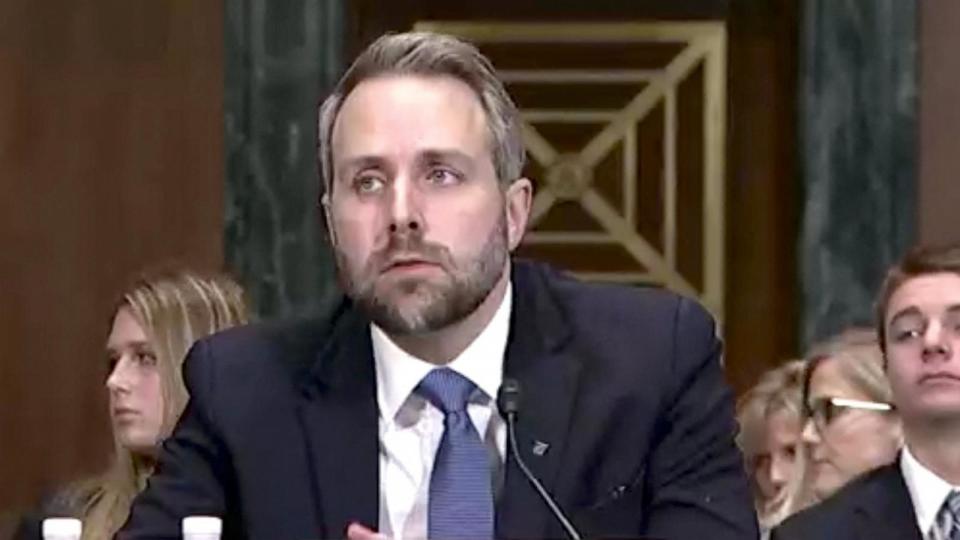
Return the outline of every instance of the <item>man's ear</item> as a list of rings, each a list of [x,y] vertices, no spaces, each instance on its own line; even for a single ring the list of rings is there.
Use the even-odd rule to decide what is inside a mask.
[[[532,182],[526,178],[519,178],[511,183],[506,189],[504,193],[508,243],[511,252],[520,244],[525,233],[532,205],[533,191]]]

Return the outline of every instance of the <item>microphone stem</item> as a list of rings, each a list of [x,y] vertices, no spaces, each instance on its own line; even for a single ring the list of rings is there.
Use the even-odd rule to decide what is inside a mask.
[[[508,436],[511,450],[521,470],[560,523],[569,537],[573,540],[582,540],[580,535],[542,485],[529,469],[522,458],[517,445],[515,431],[515,413],[507,414]]]

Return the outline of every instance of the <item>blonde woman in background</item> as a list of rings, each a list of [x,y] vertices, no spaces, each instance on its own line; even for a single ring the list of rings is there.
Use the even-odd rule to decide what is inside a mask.
[[[115,456],[108,470],[101,476],[75,484],[59,493],[45,505],[41,516],[68,515],[83,520],[83,540],[110,539],[127,518],[132,500],[144,487],[147,477],[152,473],[159,444],[169,435],[187,400],[187,394],[180,372],[187,351],[197,339],[247,321],[248,317],[241,287],[228,278],[220,276],[207,278],[188,271],[177,271],[144,276],[124,293],[115,310],[106,347],[108,377],[106,381],[115,446]],[[17,538],[39,538],[39,521],[24,520]]]
[[[759,382],[738,401],[737,413],[740,430],[737,440],[743,453],[748,474],[753,484],[755,504],[761,530],[764,534],[791,514],[797,504],[792,498],[802,491],[795,487],[801,475],[799,468],[803,466],[800,450],[800,440],[804,419],[803,412],[802,389],[805,361],[793,360],[767,372],[760,378]]]
[[[897,456],[903,442],[900,420],[893,406],[890,386],[884,371],[883,358],[874,329],[853,328],[810,350],[804,375],[803,394],[806,420],[802,435],[809,457],[804,479],[798,484],[795,498],[821,500],[829,496],[853,479],[870,470],[892,462]]]

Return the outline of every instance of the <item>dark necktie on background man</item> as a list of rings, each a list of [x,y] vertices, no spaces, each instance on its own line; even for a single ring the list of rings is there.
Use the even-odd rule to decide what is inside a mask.
[[[951,491],[938,513],[934,523],[933,531],[929,540],[960,540],[960,491]]]
[[[428,507],[428,537],[453,540],[462,539],[477,540],[494,538],[494,514],[489,457],[482,438],[473,424],[467,412],[468,402],[477,385],[450,368],[432,370],[418,385],[416,392],[444,413],[444,432],[436,454],[430,481]]]

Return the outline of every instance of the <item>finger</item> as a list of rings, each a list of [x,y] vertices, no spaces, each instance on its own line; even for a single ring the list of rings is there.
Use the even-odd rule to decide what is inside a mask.
[[[353,522],[347,527],[347,536],[349,540],[387,540],[387,537],[376,532],[358,523]]]

